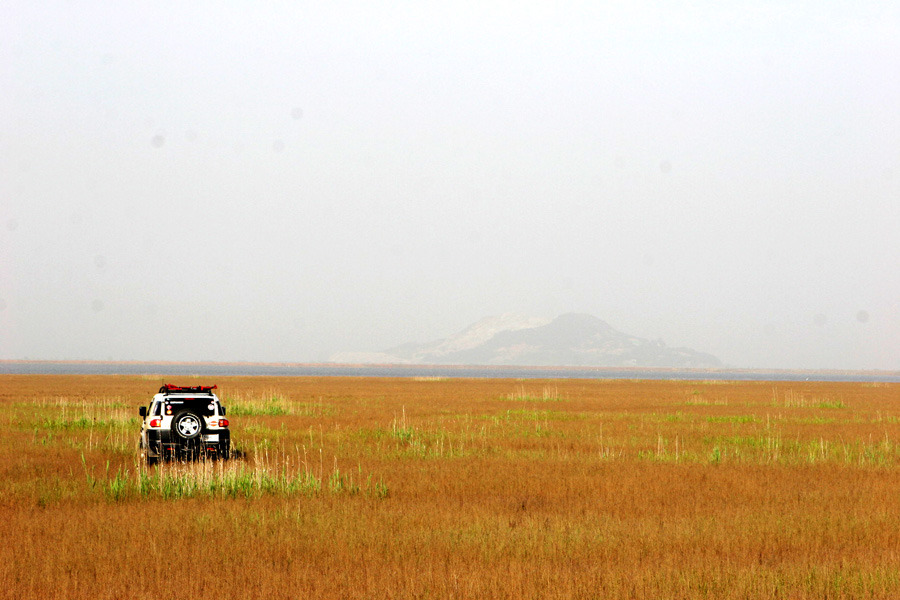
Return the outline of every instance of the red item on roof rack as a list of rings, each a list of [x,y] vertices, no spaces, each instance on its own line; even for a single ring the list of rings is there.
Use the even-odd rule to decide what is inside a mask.
[[[177,386],[170,384],[165,384],[159,389],[159,393],[165,394],[174,393],[204,393],[211,394],[212,390],[217,389],[217,385],[207,386],[192,386],[194,387]]]

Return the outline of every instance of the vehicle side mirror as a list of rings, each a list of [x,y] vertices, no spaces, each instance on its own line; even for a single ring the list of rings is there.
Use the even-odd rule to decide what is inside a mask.
[[[225,406],[221,406],[220,404],[221,414],[223,416],[227,415],[226,414],[226,410]]]
[[[147,407],[143,406],[142,405],[139,409],[139,413],[141,417],[146,417],[147,415]]]

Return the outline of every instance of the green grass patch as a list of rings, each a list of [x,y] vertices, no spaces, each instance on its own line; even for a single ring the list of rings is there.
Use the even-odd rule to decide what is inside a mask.
[[[761,422],[760,417],[753,415],[732,415],[730,416],[710,416],[706,417],[706,421],[710,423],[757,423]]]
[[[272,396],[259,400],[239,400],[232,399],[226,404],[227,410],[227,416],[231,417],[260,416],[284,416],[289,414],[289,410],[283,399],[277,396]]]
[[[105,477],[99,478],[85,468],[86,481],[89,488],[96,493],[102,493],[109,502],[152,499],[177,500],[193,498],[256,498],[266,495],[289,496],[311,496],[323,494],[376,497],[382,499],[389,496],[389,490],[382,478],[364,477],[361,470],[356,474],[343,472],[336,467],[329,473],[319,475],[308,469],[290,470],[287,465],[275,466],[250,466],[244,464],[203,461],[187,465],[162,463],[157,468],[121,469],[111,475],[108,462]]]
[[[140,423],[138,418],[132,417],[125,419],[107,419],[85,416],[81,416],[76,418],[59,417],[51,418],[45,418],[42,422],[42,428],[50,430],[81,430],[97,428],[127,427],[140,428]]]

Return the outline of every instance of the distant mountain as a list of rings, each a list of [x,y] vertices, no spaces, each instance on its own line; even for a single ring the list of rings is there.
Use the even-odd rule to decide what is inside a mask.
[[[357,363],[440,364],[551,366],[652,367],[710,368],[723,366],[716,357],[687,348],[669,348],[661,340],[653,341],[631,336],[616,330],[599,318],[585,314],[570,313],[562,315],[551,321],[512,315],[486,318],[445,339],[425,344],[406,344],[377,353],[339,353],[331,357],[332,362]]]

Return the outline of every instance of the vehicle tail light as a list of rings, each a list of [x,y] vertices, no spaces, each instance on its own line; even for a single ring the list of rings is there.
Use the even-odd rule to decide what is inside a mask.
[[[155,418],[150,421],[149,426],[152,427],[160,427],[162,422],[163,421],[159,418]]]
[[[219,420],[219,427],[228,427],[229,423],[229,421],[228,420],[223,418]]]

